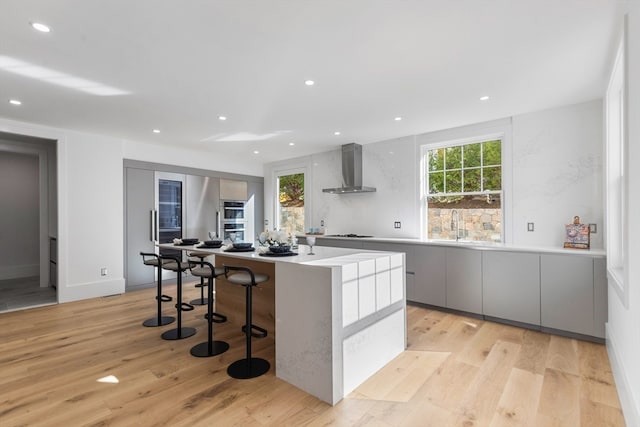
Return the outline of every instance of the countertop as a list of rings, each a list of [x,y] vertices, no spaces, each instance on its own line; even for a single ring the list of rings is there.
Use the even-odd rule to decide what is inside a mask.
[[[313,246],[313,255],[309,255],[309,245],[300,245],[295,251],[299,255],[291,256],[266,256],[260,255],[258,250],[247,252],[226,252],[221,248],[213,249],[215,248],[198,247],[197,245],[183,245],[177,246],[171,243],[166,243],[157,245],[162,248],[183,250],[189,252],[201,252],[230,257],[256,260],[261,262],[276,263],[282,262],[287,263],[326,266],[338,266],[368,259],[375,259],[379,257],[389,256],[389,251],[383,251],[346,248],[340,248],[325,246]]]
[[[463,240],[458,242],[445,240],[405,238],[360,237],[362,238],[346,237],[341,237],[322,235],[311,235],[319,239],[329,239],[369,242],[421,245],[454,247],[488,251],[499,251],[560,254],[596,257],[605,257],[607,252],[603,249],[571,249],[560,246],[556,247],[542,246],[525,246],[503,243],[499,243],[468,241]],[[307,237],[304,234],[298,237]]]

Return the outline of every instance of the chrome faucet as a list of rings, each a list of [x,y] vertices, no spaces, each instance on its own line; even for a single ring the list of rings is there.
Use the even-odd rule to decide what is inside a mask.
[[[451,230],[454,230],[454,226],[455,228],[455,234],[456,242],[458,242],[459,238],[459,214],[456,208],[451,211],[451,225],[450,223]]]

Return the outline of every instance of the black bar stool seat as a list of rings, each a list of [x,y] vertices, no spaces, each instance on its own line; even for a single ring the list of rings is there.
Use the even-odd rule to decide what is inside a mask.
[[[242,329],[246,339],[246,358],[235,361],[227,368],[228,375],[237,379],[248,379],[257,377],[266,373],[271,368],[269,363],[266,359],[252,357],[251,344],[251,337],[263,338],[267,336],[267,330],[257,326],[252,323],[252,288],[271,279],[268,275],[260,273],[255,273],[250,269],[246,267],[234,266],[224,266],[224,270],[226,278],[229,283],[240,285],[245,287],[245,293],[246,303],[245,312],[246,322]]]
[[[175,329],[168,330],[161,335],[162,338],[168,340],[175,340],[187,338],[195,334],[197,329],[190,327],[182,327],[182,311],[191,311],[194,309],[193,305],[182,302],[182,273],[190,268],[190,262],[182,262],[179,258],[168,256],[160,256],[159,258],[162,264],[162,268],[177,272],[177,281],[176,302],[175,306],[177,313],[177,324]]]
[[[204,276],[200,276],[200,283],[195,285],[196,288],[200,288],[200,298],[194,299],[189,303],[192,305],[207,305],[207,299],[204,295],[204,289],[207,285],[204,280],[205,278]],[[192,258],[199,258],[200,267],[202,267],[205,258],[211,255],[210,253],[200,252],[188,252],[187,255]]]
[[[143,326],[150,327],[164,326],[175,321],[175,318],[171,316],[162,316],[162,303],[173,301],[170,296],[162,294],[162,271],[160,266],[161,262],[158,255],[154,253],[139,252],[143,259],[143,264],[156,267],[157,271],[157,294],[155,298],[157,301],[157,313],[156,317],[150,318],[143,322]]]
[[[229,349],[229,343],[222,341],[213,340],[213,323],[222,323],[227,321],[227,317],[213,311],[213,280],[217,277],[224,274],[224,269],[220,268],[216,268],[211,264],[201,260],[199,265],[191,263],[191,274],[202,279],[207,278],[208,295],[207,302],[207,315],[206,317],[208,325],[208,340],[197,345],[191,348],[190,352],[193,356],[200,357],[209,357],[221,354],[225,352]]]

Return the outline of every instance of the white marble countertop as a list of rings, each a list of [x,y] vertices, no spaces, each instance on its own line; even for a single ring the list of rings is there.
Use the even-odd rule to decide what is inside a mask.
[[[379,251],[373,251],[361,249],[340,248],[323,246],[313,246],[313,255],[308,255],[310,248],[308,245],[301,245],[296,249],[292,249],[299,255],[291,256],[268,256],[260,255],[258,248],[254,251],[248,252],[226,252],[221,248],[213,249],[215,248],[198,247],[198,245],[175,245],[171,243],[164,243],[157,246],[168,249],[177,249],[189,252],[201,252],[238,258],[248,259],[252,259],[263,262],[276,263],[282,262],[284,263],[335,266],[365,259],[374,259],[381,256],[388,256],[389,252]]]
[[[412,238],[392,238],[370,237],[359,238],[349,237],[342,237],[323,235],[313,235],[318,239],[329,239],[346,240],[368,242],[405,244],[423,245],[442,246],[464,248],[479,250],[494,250],[515,252],[544,253],[562,254],[595,257],[605,257],[607,252],[603,249],[570,249],[561,247],[524,246],[502,243],[495,243],[487,242],[467,241],[463,240],[458,242],[445,240],[422,239]],[[304,234],[299,237],[306,237]]]

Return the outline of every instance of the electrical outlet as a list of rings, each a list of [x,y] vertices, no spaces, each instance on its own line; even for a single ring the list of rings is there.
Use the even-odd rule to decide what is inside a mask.
[[[102,267],[100,271],[101,271],[101,276],[106,276],[108,273],[108,271],[106,267]]]
[[[534,223],[532,222],[528,222],[527,225],[527,231],[529,232],[533,232],[534,230]]]
[[[589,224],[590,233],[597,233],[597,224],[593,223]]]
[[[401,227],[401,222],[399,221],[395,221],[394,224],[394,228],[396,229],[400,229]]]
[[[323,226],[324,228],[324,220],[321,220],[320,224],[322,228]]]
[[[268,228],[268,224],[269,222],[267,218],[266,220],[265,218],[264,223],[265,228]]]

